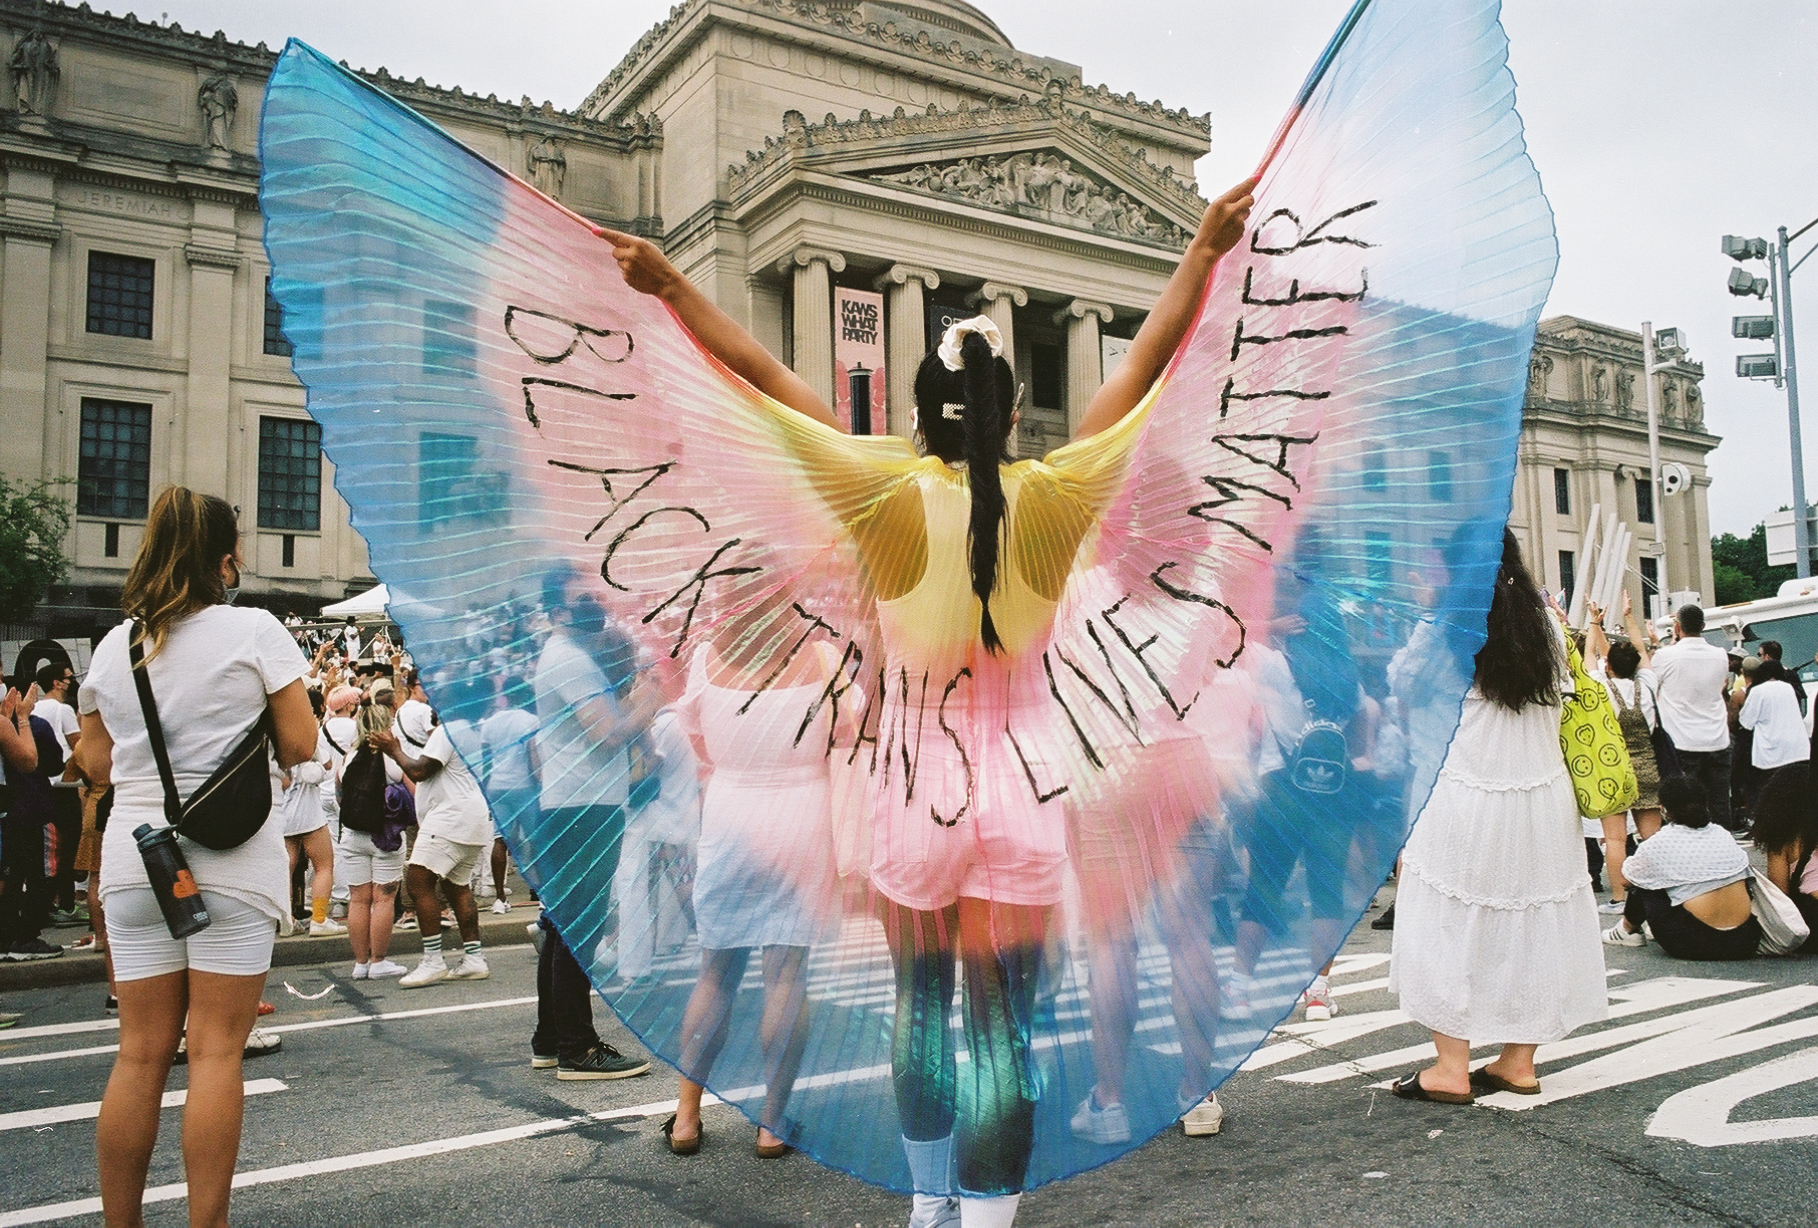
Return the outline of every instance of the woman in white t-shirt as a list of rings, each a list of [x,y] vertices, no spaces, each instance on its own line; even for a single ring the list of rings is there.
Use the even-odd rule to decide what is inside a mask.
[[[1589,625],[1586,632],[1586,662],[1590,676],[1603,684],[1612,702],[1638,782],[1639,795],[1632,809],[1595,820],[1600,826],[1606,866],[1609,872],[1611,899],[1598,910],[1612,915],[1625,912],[1628,886],[1624,868],[1631,818],[1638,840],[1645,840],[1659,831],[1663,820],[1658,798],[1660,773],[1653,749],[1652,732],[1658,724],[1658,683],[1651,667],[1651,650],[1625,591],[1622,609],[1627,639],[1611,644],[1603,631],[1603,610],[1593,603],[1589,607]],[[1604,662],[1602,669],[1591,663],[1596,659]]]
[[[268,612],[226,604],[239,582],[239,536],[233,508],[222,499],[172,487],[155,500],[122,595],[129,622],[117,627],[98,644],[80,695],[82,771],[95,785],[114,784],[117,799],[104,841],[103,895],[120,1011],[120,1046],[96,1124],[102,1208],[109,1223],[138,1222],[164,1086],[180,1042],[187,1038],[188,1089],[184,1120],[184,1153],[191,1221],[224,1224],[242,1122],[241,1056],[256,1015],[278,925],[289,926],[287,856],[276,810],[249,840],[219,852],[178,838],[212,922],[188,939],[171,939],[131,833],[142,824],[165,827],[163,792],[131,671],[128,636],[140,641],[179,796],[186,798],[212,774],[268,707],[274,721],[277,765],[285,768],[311,758],[318,733],[303,682],[308,666],[290,633]]]

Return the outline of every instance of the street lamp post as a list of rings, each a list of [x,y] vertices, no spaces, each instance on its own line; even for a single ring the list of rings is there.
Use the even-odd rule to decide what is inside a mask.
[[[1729,277],[1729,291],[1736,296],[1769,297],[1773,309],[1770,317],[1733,317],[1733,336],[1776,341],[1774,355],[1738,355],[1737,375],[1746,378],[1770,378],[1787,392],[1793,492],[1793,517],[1796,575],[1802,579],[1811,575],[1811,546],[1804,478],[1801,423],[1799,415],[1795,347],[1792,313],[1791,274],[1818,249],[1817,244],[1794,262],[1790,257],[1789,244],[1818,224],[1818,217],[1790,235],[1784,226],[1778,228],[1776,243],[1770,246],[1766,240],[1724,235],[1723,252],[1739,262],[1765,258],[1769,264],[1769,278],[1759,278],[1738,267]]]

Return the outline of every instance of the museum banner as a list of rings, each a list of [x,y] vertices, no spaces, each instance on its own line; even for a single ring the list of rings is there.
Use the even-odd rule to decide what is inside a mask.
[[[877,292],[834,287],[835,334],[835,412],[842,425],[855,434],[887,434],[885,410],[885,353],[883,331],[883,297]]]

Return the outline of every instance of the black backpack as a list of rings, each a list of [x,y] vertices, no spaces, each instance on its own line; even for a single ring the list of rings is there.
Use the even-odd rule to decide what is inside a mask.
[[[342,774],[339,797],[341,823],[344,828],[370,836],[379,832],[386,819],[385,793],[388,781],[383,756],[369,747],[362,744],[347,761]]]

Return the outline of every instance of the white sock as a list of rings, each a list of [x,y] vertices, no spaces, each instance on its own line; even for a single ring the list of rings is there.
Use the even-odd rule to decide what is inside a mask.
[[[1308,991],[1310,995],[1323,997],[1329,994],[1330,989],[1328,977],[1319,975],[1314,978],[1309,987]]]
[[[353,977],[357,979],[366,974],[369,968],[369,964],[363,963],[355,963],[353,970]]]
[[[962,1228],[1011,1228],[1021,1197],[1021,1193],[1009,1195],[982,1197],[966,1195],[961,1198],[960,1203]]]
[[[902,1141],[911,1174],[913,1187],[920,1194],[946,1195],[954,1190],[951,1174],[954,1138],[950,1135],[940,1139],[927,1141],[915,1141],[905,1137]]]

